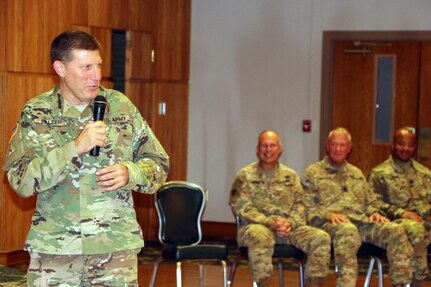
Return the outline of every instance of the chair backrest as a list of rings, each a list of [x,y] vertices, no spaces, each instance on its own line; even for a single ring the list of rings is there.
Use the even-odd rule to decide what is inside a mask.
[[[155,194],[155,204],[159,220],[159,239],[162,244],[169,245],[196,245],[202,240],[201,223],[201,219],[205,203],[205,191],[200,185],[183,181],[172,181],[164,184]]]

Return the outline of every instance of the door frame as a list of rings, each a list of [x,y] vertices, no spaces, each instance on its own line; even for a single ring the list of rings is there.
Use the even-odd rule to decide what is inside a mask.
[[[332,88],[334,48],[334,41],[361,41],[380,42],[413,41],[431,41],[431,31],[323,31],[322,58],[322,67],[321,90],[320,131],[319,157],[322,158],[326,153],[325,146],[324,144],[331,129],[332,123],[331,119],[332,111]]]

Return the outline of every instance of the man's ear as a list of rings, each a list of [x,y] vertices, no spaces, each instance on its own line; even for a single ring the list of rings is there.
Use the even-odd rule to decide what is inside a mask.
[[[60,61],[56,60],[55,62],[54,60],[53,66],[54,70],[55,70],[59,77],[64,77],[65,73],[65,65]]]

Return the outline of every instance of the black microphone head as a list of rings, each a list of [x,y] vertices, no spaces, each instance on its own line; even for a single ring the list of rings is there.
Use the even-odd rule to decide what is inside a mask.
[[[100,95],[98,95],[94,100],[94,108],[99,107],[106,107],[107,102],[105,97]]]
[[[104,96],[100,96],[100,95],[96,97],[94,101],[93,111],[94,121],[103,120],[104,116],[105,109],[107,104],[106,98]]]

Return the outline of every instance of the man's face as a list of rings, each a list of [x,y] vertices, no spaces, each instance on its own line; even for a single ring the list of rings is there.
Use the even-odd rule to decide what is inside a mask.
[[[351,150],[352,146],[351,142],[349,140],[347,135],[343,133],[333,133],[329,139],[327,140],[326,147],[328,158],[333,164],[337,165],[341,165],[345,163],[346,159],[349,154]]]
[[[88,103],[96,97],[101,79],[101,65],[102,61],[98,50],[91,51],[85,50],[73,50],[73,60],[69,62],[65,63],[58,61],[54,62],[54,67],[57,73],[62,78],[61,88],[62,96],[69,102],[75,105]]]
[[[274,169],[282,152],[282,146],[279,141],[277,134],[270,132],[261,135],[257,148],[257,155],[259,159],[260,164],[263,169]]]
[[[407,132],[403,132],[405,133],[398,133],[395,137],[391,149],[392,147],[392,156],[396,159],[404,162],[408,161],[413,157],[416,147],[416,137],[413,133]]]

